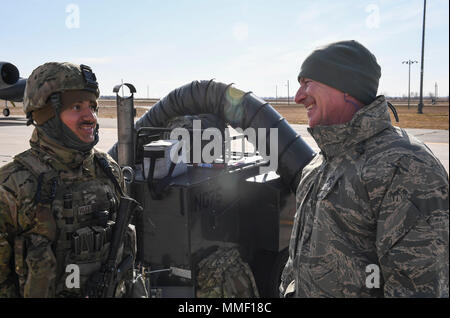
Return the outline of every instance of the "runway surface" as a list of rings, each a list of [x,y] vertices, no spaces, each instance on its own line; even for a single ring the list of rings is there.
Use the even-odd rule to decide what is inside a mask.
[[[12,161],[14,155],[29,148],[29,139],[33,130],[33,126],[26,126],[26,119],[23,117],[2,117],[0,120],[0,166]],[[448,173],[449,171],[449,130],[415,129],[405,129],[408,133],[413,135],[425,143],[440,160]],[[96,147],[106,152],[117,140],[117,119],[99,118],[100,130],[100,141]],[[292,125],[295,131],[300,134],[305,141],[316,151],[320,151],[319,150],[314,140],[309,134],[306,129],[307,125]]]

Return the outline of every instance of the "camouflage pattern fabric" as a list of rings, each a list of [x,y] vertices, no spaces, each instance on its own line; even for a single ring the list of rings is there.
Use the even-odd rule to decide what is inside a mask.
[[[392,126],[384,96],[379,96],[373,103],[364,107],[346,124],[330,126],[318,126],[310,130],[321,151],[302,172],[302,178],[297,190],[297,207],[289,250],[289,258],[282,275],[280,290],[282,296],[311,297],[449,297],[448,286],[449,265],[448,261],[449,237],[449,190],[448,175],[439,161],[425,145],[403,130]],[[375,282],[376,276],[369,276],[375,272],[379,268],[378,286]]]
[[[250,298],[259,297],[258,290],[251,270],[248,264],[243,261],[236,247],[220,247],[213,253],[206,257],[198,263],[198,267],[197,282],[198,286],[196,296],[200,298]]]
[[[105,257],[109,243],[100,243],[99,252],[83,251],[79,254],[73,252],[71,245],[72,233],[90,228],[101,231],[91,208],[107,209],[111,212],[117,207],[120,194],[112,182],[95,163],[94,156],[104,157],[109,161],[114,175],[123,187],[123,177],[119,166],[109,156],[94,149],[85,154],[63,147],[42,135],[35,129],[30,141],[31,149],[27,151],[35,155],[37,159],[49,165],[60,179],[63,185],[82,187],[77,199],[75,193],[73,202],[87,203],[77,205],[78,209],[68,210],[57,195],[52,204],[36,203],[35,198],[39,182],[35,175],[19,161],[14,161],[0,168],[0,297],[72,297],[79,297],[83,287],[70,294],[58,287],[65,285],[65,266],[67,261],[79,260],[81,276],[85,268],[89,273],[99,266],[101,259]],[[126,236],[126,240],[122,252],[123,257],[136,254],[136,242],[135,233],[130,226]],[[43,198],[47,198],[52,189],[45,178],[40,192]],[[77,210],[74,222],[63,222],[70,211],[73,217]],[[92,262],[94,255],[97,263]],[[96,194],[103,194],[102,199]]]
[[[90,87],[86,83],[80,66],[67,62],[63,63],[53,62],[49,62],[38,67],[32,72],[27,81],[24,93],[24,97],[23,108],[25,113],[40,109],[45,106],[50,95],[57,92],[72,90],[89,90],[94,92],[97,98],[99,97],[99,91],[97,87]]]

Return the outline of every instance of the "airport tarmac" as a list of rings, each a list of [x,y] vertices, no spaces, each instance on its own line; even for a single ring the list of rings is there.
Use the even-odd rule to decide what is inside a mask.
[[[29,139],[33,130],[33,126],[26,126],[26,119],[23,117],[2,117],[0,120],[0,166],[12,161],[14,155],[23,151],[29,148]],[[449,171],[449,130],[417,129],[405,129],[408,133],[413,135],[425,143],[440,160],[448,173]],[[97,148],[106,151],[117,141],[117,120],[114,118],[99,118],[100,130],[100,139]],[[300,134],[305,141],[316,151],[320,151],[319,150],[314,140],[309,134],[306,129],[307,125],[292,125],[295,131]]]

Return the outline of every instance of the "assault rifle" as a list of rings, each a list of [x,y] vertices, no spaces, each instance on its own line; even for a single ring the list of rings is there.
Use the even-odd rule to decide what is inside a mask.
[[[114,297],[114,295],[117,283],[120,282],[126,272],[133,268],[133,257],[130,255],[127,257],[119,264],[117,258],[119,250],[124,239],[125,233],[134,213],[138,209],[142,209],[138,202],[131,198],[123,195],[120,200],[119,210],[117,214],[117,218],[112,230],[111,243],[109,254],[106,262],[102,265],[100,270],[92,275],[88,283],[86,296],[90,298],[109,298]]]

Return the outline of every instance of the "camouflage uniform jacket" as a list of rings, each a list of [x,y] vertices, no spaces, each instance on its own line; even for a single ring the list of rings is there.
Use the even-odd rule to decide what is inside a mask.
[[[61,229],[54,213],[45,213],[41,204],[36,204],[35,197],[39,183],[36,177],[24,166],[15,160],[0,168],[0,297],[19,297],[24,296],[24,287],[28,272],[28,280],[30,271],[34,270],[28,261],[27,250],[23,251],[16,246],[18,237],[26,237],[31,243],[48,242],[46,246],[53,246],[59,239]],[[64,148],[48,140],[35,129],[30,140],[31,154],[43,161],[57,172],[61,181],[76,180],[86,193],[81,195],[96,200],[88,189],[83,188],[84,182],[96,182],[109,193],[117,200],[119,196],[118,190],[94,160],[94,156],[99,156],[107,159],[117,180],[120,180],[123,188],[123,178],[119,167],[109,156],[94,149],[86,156],[75,150]],[[42,255],[53,255],[44,251],[41,256],[38,252],[35,259],[39,267],[51,266],[52,261],[47,262]],[[42,191],[48,191],[48,185],[42,185]],[[104,248],[100,257],[104,257],[107,247]],[[55,259],[55,256],[49,256],[49,260]],[[56,256],[58,262],[58,254],[53,250]],[[128,254],[135,252],[127,250]],[[26,258],[28,262],[21,262]]]
[[[309,130],[319,146],[321,151],[302,172],[302,178],[297,189],[296,211],[289,249],[289,258],[282,275],[281,294],[287,297],[294,289],[296,297],[448,297],[449,199],[448,175],[439,161],[425,145],[403,130],[392,126],[385,97],[380,95],[375,101],[358,111],[350,122],[341,125],[319,126]]]

